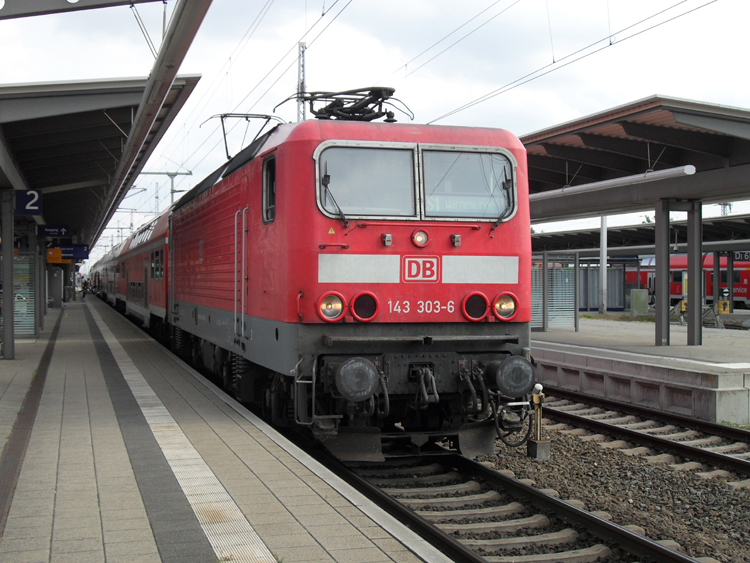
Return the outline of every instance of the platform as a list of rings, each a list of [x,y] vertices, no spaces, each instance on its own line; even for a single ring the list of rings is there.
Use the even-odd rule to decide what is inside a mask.
[[[551,329],[547,332],[532,334],[532,354],[538,363],[537,374],[541,383],[576,390],[709,421],[742,424],[750,423],[750,331],[710,328],[703,327],[701,346],[687,346],[687,326],[670,325],[670,346],[655,347],[655,324],[646,322],[628,322],[581,318],[578,333],[571,329]]]
[[[287,562],[448,562],[447,558],[332,474],[96,298],[91,297],[49,312],[41,338],[16,341],[16,359],[0,361],[0,431],[6,444],[0,462],[0,563],[99,562]]]

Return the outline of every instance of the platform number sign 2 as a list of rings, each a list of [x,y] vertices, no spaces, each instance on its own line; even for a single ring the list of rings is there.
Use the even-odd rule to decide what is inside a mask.
[[[34,190],[16,190],[16,215],[42,215],[42,201],[41,192]]]

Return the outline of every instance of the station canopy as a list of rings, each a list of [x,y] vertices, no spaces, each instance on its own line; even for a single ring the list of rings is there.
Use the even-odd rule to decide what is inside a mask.
[[[10,85],[0,87],[0,189],[32,190],[41,195],[42,215],[27,217],[39,224],[66,227],[71,236],[67,243],[93,245],[110,214],[108,208],[116,192],[124,196],[156,146],[198,82],[199,76],[178,76],[173,82],[153,122],[143,134],[143,141],[137,149],[128,151],[131,130],[147,84],[147,78]],[[23,216],[17,216],[16,228],[23,228]]]
[[[705,203],[720,203],[750,198],[750,110],[659,96],[654,96],[520,137],[528,152],[531,217],[533,223],[651,210],[658,199],[699,200]],[[675,176],[652,181],[647,180],[667,173],[675,170]],[[695,167],[695,174],[684,173],[685,167]]]
[[[750,250],[750,215],[735,215],[702,219],[703,251],[713,251]],[[567,252],[580,252],[582,256],[599,254],[600,228],[593,228],[560,232],[532,233],[532,250],[536,253],[545,251],[562,253]],[[654,254],[655,224],[648,222],[638,225],[607,227],[608,252],[609,256],[622,255],[635,255]],[[670,248],[675,252],[687,253],[687,221],[670,221]]]

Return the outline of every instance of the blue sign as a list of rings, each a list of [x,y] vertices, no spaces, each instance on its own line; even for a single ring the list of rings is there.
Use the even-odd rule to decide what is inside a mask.
[[[41,192],[34,190],[16,190],[16,215],[42,215],[42,201]]]
[[[61,250],[61,254],[62,258],[67,259],[72,259],[76,260],[81,259],[89,259],[89,249],[88,245],[74,245],[72,246],[63,246],[59,247]]]
[[[68,226],[40,225],[38,227],[38,236],[43,237],[62,237],[66,238],[71,236],[71,231]]]

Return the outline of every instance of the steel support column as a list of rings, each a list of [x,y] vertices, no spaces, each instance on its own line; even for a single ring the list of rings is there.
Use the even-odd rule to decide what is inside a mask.
[[[607,311],[607,261],[608,256],[607,229],[607,216],[601,216],[600,239],[600,268],[599,273],[600,277],[599,284],[598,308],[599,314],[605,314]]]
[[[573,287],[573,325],[578,333],[580,326],[581,316],[578,312],[581,302],[581,279],[580,275],[581,267],[581,257],[579,252],[575,252],[575,261],[573,267],[573,274],[574,278]]]
[[[39,295],[40,277],[38,256],[37,235],[37,225],[31,222],[28,226],[28,246],[32,256],[32,273],[34,281],[33,294],[34,292],[34,336],[39,336],[40,332],[39,316],[40,304]]]
[[[548,323],[549,307],[548,303],[549,295],[548,259],[547,250],[542,253],[542,309],[543,311],[542,328],[543,333],[548,331]]]
[[[687,225],[688,229],[688,278],[687,345],[702,345],[702,306],[703,302],[702,255],[702,201],[691,201],[688,213]]]
[[[729,294],[728,296],[729,302],[729,314],[734,313],[734,252],[731,251],[727,253],[727,286]]]
[[[669,310],[670,306],[669,278],[670,270],[669,237],[669,200],[661,199],[656,202],[655,207],[655,346],[670,346]]]
[[[44,330],[44,319],[47,312],[47,275],[46,238],[41,236],[38,240],[39,251],[36,260],[39,276],[38,291],[37,296],[39,331]]]
[[[3,322],[3,358],[8,359],[14,359],[14,294],[13,290],[14,272],[14,190],[2,190],[2,250],[3,272],[2,280],[3,294],[2,318]]]

